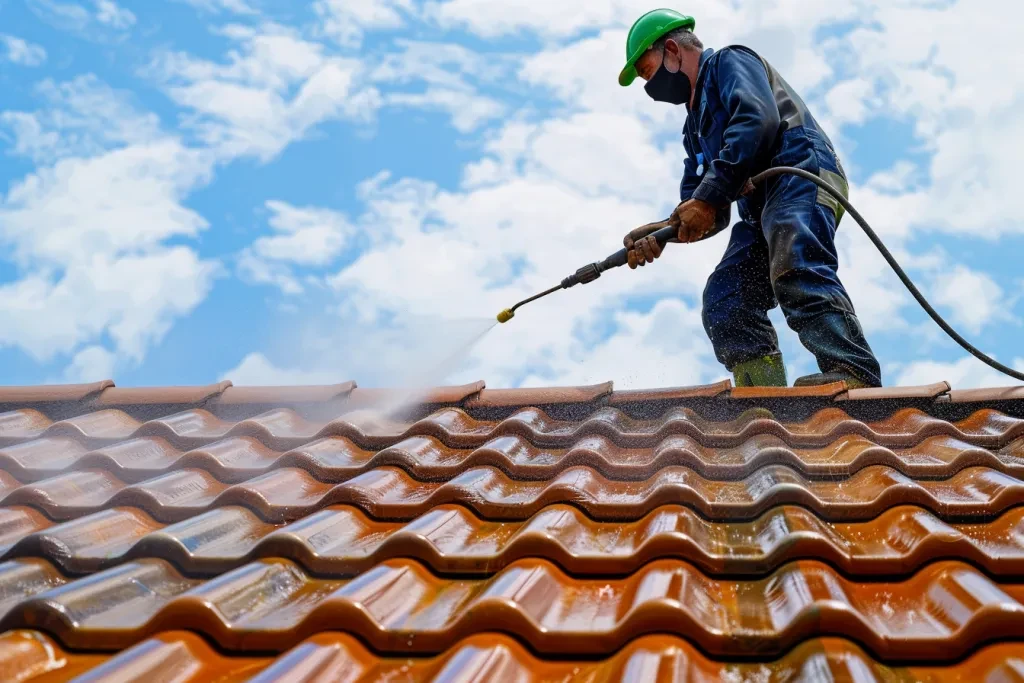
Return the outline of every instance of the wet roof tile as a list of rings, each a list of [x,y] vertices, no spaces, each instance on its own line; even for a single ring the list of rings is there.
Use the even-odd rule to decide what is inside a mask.
[[[736,389],[728,381],[701,387],[616,392],[611,385],[524,390],[485,389],[483,382],[417,391],[362,389],[351,383],[321,387],[249,388],[223,383],[202,387],[119,389],[110,382],[62,387],[0,389],[0,621],[0,680],[145,679],[173,668],[185,680],[297,679],[648,680],[655,670],[665,679],[787,680],[791,675],[954,680],[1017,677],[1024,624],[1024,394],[1018,389],[952,391],[945,381],[923,387],[848,391],[845,385],[780,390]]]
[[[638,638],[606,660],[541,660],[508,635],[474,635],[462,641],[455,647],[435,657],[381,657],[372,653],[350,635],[329,631],[310,637],[279,658],[226,656],[189,631],[171,631],[147,640],[113,658],[81,678],[81,682],[153,680],[169,669],[182,672],[181,681],[317,681],[383,681],[398,680],[410,683],[457,680],[466,683],[487,683],[507,680],[528,683],[615,681],[646,683],[655,675],[660,683],[679,683],[696,680],[747,680],[771,683],[792,680],[926,680],[935,682],[977,680],[1016,680],[1024,659],[1017,645],[994,645],[985,647],[965,661],[947,667],[931,666],[892,667],[879,665],[861,648],[844,639],[826,638],[805,641],[769,669],[762,663],[724,663],[710,660],[686,641],[672,636],[655,635]],[[19,659],[27,664],[45,660],[46,651],[32,650],[14,642],[0,641],[2,661]],[[49,644],[67,674],[82,670],[81,655],[68,655],[50,640]],[[11,635],[35,646],[33,640],[46,638],[37,632],[19,631]]]
[[[522,559],[485,578],[442,578],[411,559],[386,560],[351,579],[315,578],[287,559],[256,560],[208,581],[185,576],[164,560],[138,559],[44,591],[39,586],[5,611],[0,621],[6,628],[27,628],[43,623],[59,641],[72,648],[123,649],[174,626],[201,632],[225,649],[242,653],[280,651],[323,629],[339,623],[379,651],[421,655],[441,653],[475,632],[501,631],[515,635],[541,654],[561,656],[585,656],[612,653],[640,634],[665,633],[685,638],[716,657],[747,656],[754,645],[762,656],[779,656],[799,644],[812,626],[820,636],[845,636],[860,642],[876,658],[895,661],[953,661],[988,641],[995,627],[1004,639],[1024,639],[1024,584],[996,583],[971,565],[956,561],[935,561],[904,581],[860,582],[846,578],[829,565],[814,561],[794,561],[759,579],[716,579],[679,560],[654,560],[623,579],[571,577],[546,560]],[[26,582],[0,571],[3,593],[22,591]],[[8,580],[18,581],[14,591],[7,587]]]

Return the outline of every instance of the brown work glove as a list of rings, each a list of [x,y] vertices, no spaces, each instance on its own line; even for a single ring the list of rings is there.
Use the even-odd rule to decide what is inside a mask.
[[[670,224],[678,228],[678,241],[685,243],[697,242],[709,234],[715,227],[717,211],[713,206],[701,200],[692,199],[680,204],[673,213],[669,220]]]
[[[668,220],[642,226],[633,230],[625,236],[623,243],[628,252],[628,264],[631,270],[652,262],[662,254],[662,248],[651,235],[658,230],[668,226]]]

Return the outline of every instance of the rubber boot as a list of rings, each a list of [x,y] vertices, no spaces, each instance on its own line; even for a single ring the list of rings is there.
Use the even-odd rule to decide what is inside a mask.
[[[747,361],[736,366],[732,370],[734,377],[734,383],[736,387],[753,387],[757,386],[776,387],[788,387],[786,372],[781,352],[767,356]]]
[[[830,372],[826,373],[818,373],[798,378],[794,384],[795,387],[817,386],[842,381],[846,382],[848,389],[852,389],[869,388],[868,384],[850,374],[843,372]]]

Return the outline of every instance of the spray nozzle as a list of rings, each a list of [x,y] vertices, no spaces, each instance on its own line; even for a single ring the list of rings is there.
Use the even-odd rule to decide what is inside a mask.
[[[498,322],[504,324],[511,320],[514,316],[514,312],[510,309],[505,309],[498,314],[497,317]]]

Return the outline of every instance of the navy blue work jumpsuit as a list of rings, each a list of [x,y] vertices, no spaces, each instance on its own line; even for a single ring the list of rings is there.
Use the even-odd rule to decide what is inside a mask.
[[[740,197],[748,179],[769,167],[794,166],[816,174],[847,195],[849,185],[831,142],[794,91],[766,61],[747,47],[735,46],[716,51],[708,49],[701,55],[694,108],[688,111],[683,137],[687,156],[680,193],[682,201],[697,198],[719,208],[716,233],[729,225],[732,201],[737,201],[740,221],[735,224],[724,257],[710,277],[704,292],[703,321],[719,361],[731,370],[740,363],[779,353],[778,338],[766,312],[781,304],[787,322],[816,359],[822,372],[844,371],[872,386],[881,386],[880,367],[864,335],[852,303],[838,276],[838,257],[833,238],[844,210],[833,197],[807,180],[788,175],[767,181],[747,196]]]

